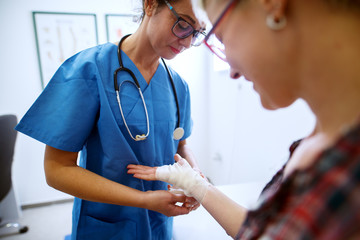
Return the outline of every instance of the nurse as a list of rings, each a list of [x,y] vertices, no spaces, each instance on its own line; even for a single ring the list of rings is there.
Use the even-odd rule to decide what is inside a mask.
[[[178,153],[185,157],[193,168],[199,172],[198,166],[186,143],[192,129],[190,110],[190,98],[188,85],[174,70],[167,68],[160,58],[171,59],[192,45],[198,45],[204,37],[203,28],[193,12],[190,0],[167,1],[143,0],[143,19],[141,25],[134,34],[120,40],[121,44],[108,43],[85,50],[66,60],[53,77],[45,89],[17,126],[17,130],[46,144],[44,165],[47,183],[56,189],[75,196],[73,214],[72,239],[114,239],[163,240],[172,239],[172,216],[186,214],[200,206],[196,199],[170,193],[165,182],[148,182],[134,178],[126,174],[126,167],[130,164],[140,164],[150,166],[168,165],[174,162],[174,155]],[[119,67],[119,61],[128,71],[116,71]],[[114,81],[119,91],[119,100],[114,89]],[[142,140],[136,141],[132,136],[139,135]],[[173,134],[176,128],[182,129],[179,133]],[[140,92],[134,83],[135,79],[140,88]],[[178,207],[177,202],[184,203]]]

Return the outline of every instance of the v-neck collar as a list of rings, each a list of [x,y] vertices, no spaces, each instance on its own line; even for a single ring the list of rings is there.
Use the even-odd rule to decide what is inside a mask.
[[[160,66],[162,65],[160,61],[159,60],[159,64],[154,74],[150,80],[149,84],[148,84],[138,68],[135,64],[127,55],[122,49],[121,51],[121,55],[123,59],[123,63],[127,63],[125,64],[127,65],[124,64],[124,67],[128,68],[131,70],[132,70],[138,81],[141,89],[144,93],[148,87],[149,86],[153,84],[151,83],[155,81],[159,78],[158,76],[160,73],[162,67]]]

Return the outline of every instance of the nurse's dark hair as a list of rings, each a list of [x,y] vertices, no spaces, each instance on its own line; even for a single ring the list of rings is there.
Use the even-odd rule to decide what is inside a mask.
[[[166,4],[164,0],[142,0],[142,12],[140,18],[140,20],[141,22],[145,14],[145,1],[150,1],[154,2],[157,6],[157,9],[160,9],[166,5]],[[173,0],[167,0],[170,4]]]

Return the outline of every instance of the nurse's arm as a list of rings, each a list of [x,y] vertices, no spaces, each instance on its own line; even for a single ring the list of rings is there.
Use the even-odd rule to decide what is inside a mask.
[[[168,191],[153,191],[143,192],[112,181],[85,169],[78,166],[77,161],[78,153],[63,151],[46,145],[44,164],[46,179],[48,185],[56,189],[85,200],[134,207],[144,208],[160,212],[167,216],[174,216],[189,213],[189,208],[177,206],[175,202],[185,202],[185,197],[169,193]]]
[[[182,140],[181,142],[180,140],[178,147],[177,152],[180,156],[186,160],[187,160],[190,165],[194,170],[199,172],[200,174],[201,172],[193,153],[187,144],[186,140]]]

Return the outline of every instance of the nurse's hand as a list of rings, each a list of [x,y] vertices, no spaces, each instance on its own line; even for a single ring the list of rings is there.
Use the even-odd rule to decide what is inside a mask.
[[[151,167],[140,165],[134,165],[132,164],[127,167],[129,169],[128,172],[130,174],[134,174],[134,177],[145,180],[150,181],[158,180],[156,177],[156,171],[157,167]],[[200,204],[195,198],[191,197],[186,197],[185,195],[185,199],[184,202],[182,206],[187,208],[191,211],[193,211],[197,209],[200,205]],[[177,195],[184,195],[184,193],[177,193],[176,190],[172,192],[170,185],[169,186],[169,191]],[[188,213],[183,213],[186,214]]]
[[[200,206],[200,202],[199,202],[193,197],[187,197],[186,200],[185,205],[186,207],[190,207],[192,211],[196,210]],[[175,162],[178,162],[184,160],[179,154],[176,154],[174,157]],[[175,191],[173,192],[180,191],[183,195],[184,193],[185,192],[181,189],[175,189],[174,187],[170,187],[170,185],[168,186],[170,191]],[[198,169],[193,168],[194,171],[199,173],[199,175],[205,179],[207,181],[208,181],[206,177],[202,174],[202,172]],[[155,172],[155,176],[156,178],[156,174]]]
[[[190,207],[186,207],[184,203],[186,202],[187,197],[184,195],[178,194],[174,194],[168,191],[160,190],[156,190],[158,191],[147,191],[146,193],[145,208],[150,210],[159,212],[169,217],[171,216],[175,216],[187,214],[193,209]],[[176,203],[182,203],[180,206]]]
[[[210,184],[205,178],[192,168],[186,160],[182,158],[178,155],[175,156],[176,163],[172,165],[166,165],[159,167],[151,167],[139,165],[128,165],[128,174],[134,174],[134,177],[145,180],[158,180],[170,183],[176,188],[179,188],[183,190],[185,195],[189,197],[194,197],[197,201],[201,203],[207,191]]]
[[[199,208],[200,204],[195,198],[191,197],[186,197],[186,200],[184,206],[190,208],[191,211],[194,211]]]
[[[191,197],[186,197],[185,203],[182,205],[184,206],[191,209],[191,211],[193,211],[197,209],[200,205],[200,204],[195,198]],[[171,193],[180,194],[185,195],[183,190],[181,189],[177,189],[169,185],[168,184],[168,188]]]

